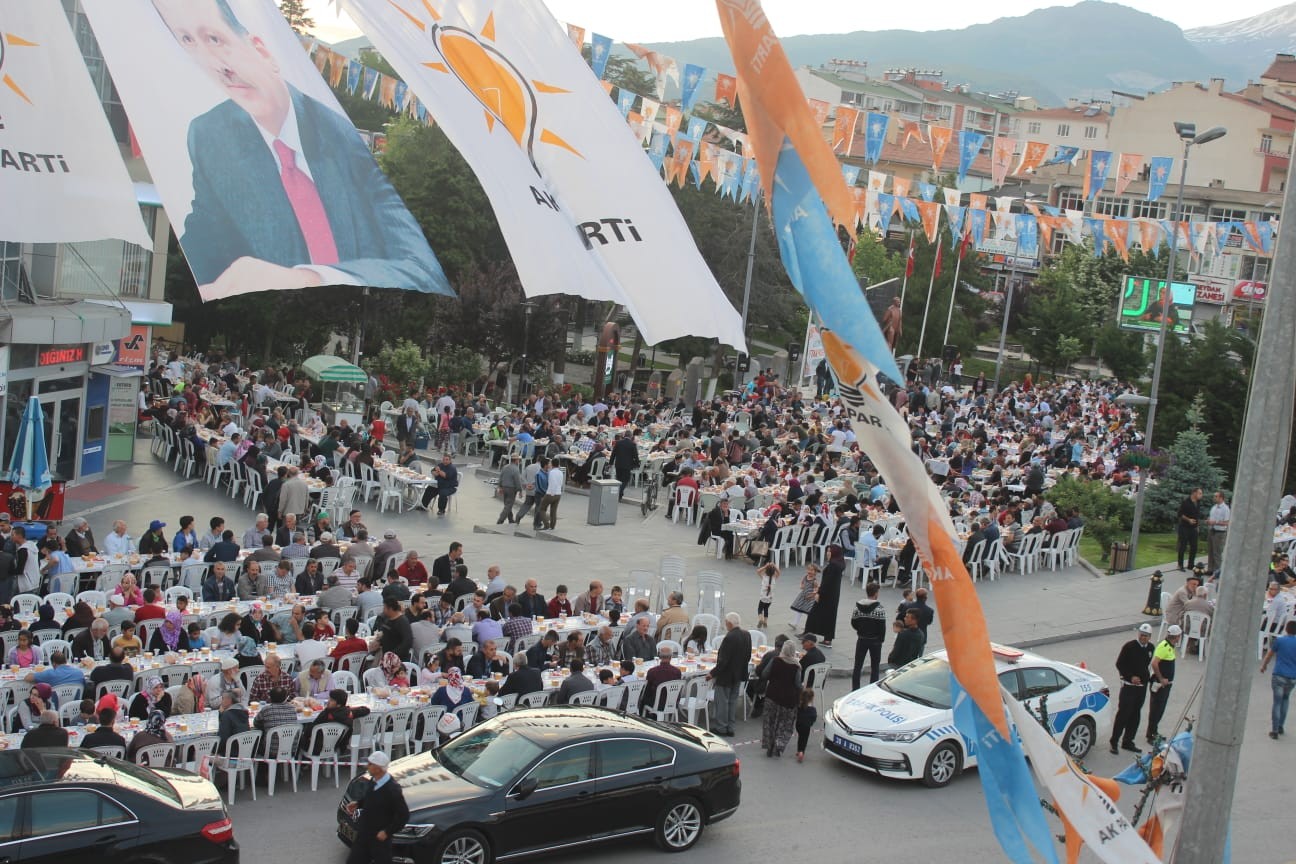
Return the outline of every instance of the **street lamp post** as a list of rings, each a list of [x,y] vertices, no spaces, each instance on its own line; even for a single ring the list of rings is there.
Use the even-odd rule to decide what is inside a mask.
[[[520,362],[519,393],[519,398],[524,401],[527,391],[527,366],[529,342],[529,330],[532,311],[535,305],[534,301],[524,301],[521,305],[525,311],[524,322],[524,338]]]
[[[1219,139],[1228,133],[1224,127],[1217,126],[1198,134],[1194,123],[1174,122],[1175,129],[1183,143],[1183,157],[1172,226],[1170,244],[1155,358],[1147,408],[1147,418],[1144,436],[1144,444],[1150,456],[1155,421],[1164,349],[1169,333],[1169,320],[1173,307],[1172,294],[1179,227],[1183,214],[1183,202],[1188,164],[1191,147]],[[1136,565],[1141,522],[1144,509],[1147,475],[1150,469],[1150,463],[1147,469],[1140,471],[1129,547],[1129,561],[1132,570]]]

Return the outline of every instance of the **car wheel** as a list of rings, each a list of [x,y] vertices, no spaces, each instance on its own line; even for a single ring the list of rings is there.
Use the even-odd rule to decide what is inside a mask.
[[[1081,759],[1089,752],[1093,744],[1095,736],[1095,726],[1093,720],[1087,717],[1081,717],[1070,726],[1063,740],[1063,748],[1073,759]]]
[[[925,767],[922,782],[930,788],[941,788],[946,786],[961,772],[962,764],[962,754],[957,745],[950,741],[946,741],[935,748],[928,757]]]
[[[494,859],[486,838],[477,831],[468,830],[450,832],[438,844],[432,859],[437,864],[491,864]]]
[[[704,816],[701,808],[696,800],[689,798],[681,798],[668,803],[658,816],[656,828],[656,842],[661,849],[668,852],[682,852],[692,847],[701,836],[704,824]]]

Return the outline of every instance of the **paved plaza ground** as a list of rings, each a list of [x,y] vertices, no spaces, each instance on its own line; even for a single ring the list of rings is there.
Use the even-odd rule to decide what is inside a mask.
[[[725,861],[767,860],[773,849],[781,860],[840,862],[900,857],[910,860],[1003,860],[989,827],[979,782],[970,772],[943,790],[882,780],[831,759],[814,742],[804,764],[766,759],[759,748],[760,720],[740,721],[735,744],[742,762],[745,801],[737,816],[711,829],[688,858]],[[593,578],[619,585],[631,569],[655,570],[662,554],[679,554],[687,560],[690,595],[698,571],[715,571],[725,576],[726,609],[741,612],[745,625],[754,624],[757,588],[753,569],[744,562],[715,560],[695,544],[697,528],[668,523],[660,511],[645,520],[637,505],[622,504],[616,526],[586,525],[587,497],[569,492],[562,499],[557,530],[537,537],[494,524],[499,508],[489,472],[477,472],[475,458],[457,459],[464,468],[456,507],[444,518],[422,513],[378,514],[372,505],[361,508],[372,534],[393,526],[406,546],[433,558],[453,540],[463,541],[471,575],[480,577],[495,562],[513,585],[534,576],[547,597],[561,581],[577,593]],[[1051,658],[1088,665],[1113,683],[1115,653],[1142,616],[1148,585],[1146,572],[1106,576],[1081,566],[1023,576],[1011,574],[978,587],[993,640],[1030,647]],[[171,532],[180,514],[194,515],[202,526],[211,515],[221,514],[238,534],[251,525],[251,512],[199,480],[183,480],[152,458],[141,440],[135,464],[111,469],[105,484],[74,491],[67,515],[85,515],[101,538],[115,518],[125,518],[136,537],[153,517],[167,521]],[[1295,743],[1266,738],[1270,699],[1269,678],[1256,673],[1233,821],[1234,862],[1296,862],[1285,826]],[[326,863],[346,858],[333,836],[333,811],[338,795],[328,780],[312,795],[308,778],[302,791],[252,800],[244,793],[231,811],[248,862],[306,854]],[[1191,657],[1181,663],[1166,721],[1200,710],[1189,705],[1205,666]],[[648,842],[564,854],[569,861],[642,862],[663,860]],[[826,652],[837,670],[850,670],[854,641],[847,619],[860,587],[843,586],[836,649]],[[800,568],[792,567],[778,586],[769,637],[786,621]],[[1089,769],[1109,777],[1129,763],[1097,747],[1086,762]],[[836,674],[828,684],[829,702],[848,691],[849,679]],[[890,608],[899,603],[899,591],[886,588],[881,598]],[[931,645],[940,645],[939,627],[931,628]],[[1177,574],[1168,573],[1167,587],[1178,587]]]

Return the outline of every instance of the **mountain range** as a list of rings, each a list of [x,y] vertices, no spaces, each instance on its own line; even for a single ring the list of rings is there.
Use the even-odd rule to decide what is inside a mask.
[[[1221,24],[1187,30],[1184,34],[1200,51],[1215,61],[1239,67],[1251,78],[1258,77],[1276,53],[1293,53],[1296,49],[1296,2],[1250,17]]]
[[[1290,52],[1296,45],[1296,2],[1244,20],[1184,31],[1171,22],[1117,3],[1086,0],[1075,5],[1050,7],[956,30],[911,31],[895,30],[791,36],[781,40],[793,66],[820,66],[835,58],[867,61],[871,78],[890,68],[940,69],[950,84],[966,83],[976,92],[1016,91],[1036,98],[1042,105],[1062,105],[1069,97],[1104,97],[1112,90],[1141,92],[1161,89],[1176,81],[1224,78],[1236,88],[1259,76],[1279,51]],[[647,46],[684,62],[702,65],[711,75],[734,70],[728,49],[721,37],[685,41],[652,43]],[[363,36],[333,45],[334,49],[353,58],[370,43]]]

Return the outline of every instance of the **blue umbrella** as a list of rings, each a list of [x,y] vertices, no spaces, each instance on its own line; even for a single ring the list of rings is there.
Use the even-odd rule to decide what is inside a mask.
[[[9,466],[8,479],[17,487],[41,494],[53,484],[45,444],[43,413],[39,399],[33,395],[29,400],[24,411]]]

